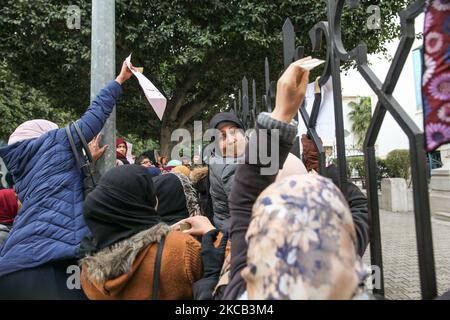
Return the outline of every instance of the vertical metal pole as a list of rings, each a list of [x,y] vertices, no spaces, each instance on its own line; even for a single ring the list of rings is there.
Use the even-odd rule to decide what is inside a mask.
[[[248,124],[249,106],[249,99],[248,82],[247,78],[244,76],[242,80],[242,117],[241,119],[244,125],[248,128]]]
[[[434,299],[437,295],[436,272],[435,267],[433,247],[432,226],[430,212],[430,205],[428,193],[426,159],[424,148],[424,140],[423,135],[417,135],[415,141],[410,141],[410,151],[411,171],[417,174],[412,174],[413,186],[413,194],[414,208],[416,235],[416,240],[418,255],[421,289],[423,299]],[[422,197],[417,196],[422,194]]]
[[[296,49],[295,44],[295,33],[294,28],[290,19],[288,18],[287,18],[284,23],[282,28],[283,48],[283,50],[284,70],[286,70],[293,61],[294,59]]]
[[[381,272],[379,276],[379,280],[380,288],[374,288],[373,293],[385,296],[384,284],[384,280],[383,257],[382,253],[381,230],[379,210],[378,196],[377,181],[375,171],[376,173],[377,167],[375,153],[375,146],[365,147],[365,161],[367,197],[369,209],[370,246],[371,264],[380,268]],[[380,117],[384,118],[385,111],[381,111]]]
[[[295,41],[296,37],[294,27],[290,19],[288,17],[284,23],[282,29],[283,46],[283,50],[284,70],[286,70],[295,59],[296,54],[301,53],[301,48],[297,52],[295,45]],[[290,152],[299,158],[301,158],[300,149],[300,140],[298,135]],[[298,123],[298,114],[297,113],[294,118]]]
[[[239,89],[238,92],[238,110],[237,115],[240,119],[242,112],[242,100],[241,89]]]
[[[331,30],[330,31],[330,35],[331,35],[329,51],[333,90],[333,96],[335,119],[335,127],[336,137],[337,155],[339,178],[339,186],[343,194],[347,195],[347,170],[345,145],[344,124],[342,101],[342,91],[340,73],[340,67],[341,59],[338,50],[338,45],[340,37],[340,8],[342,10],[343,0],[338,1],[328,1],[327,6],[328,11],[327,15]]]
[[[270,103],[268,112],[272,112],[272,105],[275,104],[276,100],[276,86],[277,82],[276,81],[270,81],[269,98]]]
[[[265,59],[265,65],[264,63],[265,71],[265,90],[267,96],[269,94],[270,86],[269,64],[267,56]]]
[[[251,125],[254,127],[256,127],[257,118],[259,114],[259,110],[258,105],[256,99],[256,83],[254,78],[252,81],[252,111],[251,113],[253,118],[253,122]]]
[[[334,104],[335,118],[335,124],[337,151],[337,156],[339,176],[339,182],[341,191],[345,196],[347,188],[347,178],[346,155],[345,145],[344,126],[343,112],[342,103],[342,97],[340,73],[340,59],[332,46],[331,48],[331,55],[332,59],[331,64]]]
[[[115,78],[115,0],[92,0],[92,24],[91,47],[91,92],[90,96],[91,102],[103,87],[107,83]],[[103,139],[101,144],[107,144],[110,146],[106,151],[103,157],[98,160],[95,168],[102,174],[115,165],[116,158],[115,145],[116,136],[115,132],[116,128],[116,113],[114,108],[110,116],[102,130]]]
[[[263,96],[264,104],[265,107],[267,112],[271,112],[272,111],[271,102],[272,104],[270,90],[271,85],[270,83],[269,68],[269,64],[267,56],[265,59],[264,69],[265,71],[265,95]]]

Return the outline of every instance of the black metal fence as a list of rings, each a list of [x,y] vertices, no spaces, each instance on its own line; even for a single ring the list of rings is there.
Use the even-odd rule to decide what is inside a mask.
[[[373,291],[384,296],[383,265],[376,172],[375,143],[387,110],[406,134],[409,140],[414,204],[415,225],[421,289],[423,299],[433,299],[437,294],[427,177],[427,166],[423,132],[414,122],[392,95],[415,38],[414,22],[417,16],[424,10],[426,0],[418,0],[399,13],[401,24],[401,33],[400,42],[384,82],[377,77],[368,65],[366,44],[361,44],[349,51],[343,46],[341,35],[341,17],[346,1],[352,9],[359,1],[327,0],[327,21],[319,21],[309,32],[313,51],[319,50],[324,38],[327,50],[325,67],[319,81],[320,88],[331,78],[333,89],[337,162],[339,173],[340,189],[345,195],[347,183],[347,172],[340,71],[341,63],[352,61],[356,63],[358,71],[377,96],[378,100],[363,146],[366,175],[366,183],[369,211],[371,264],[379,267],[381,271],[380,288]],[[265,93],[262,97],[261,110],[259,109],[256,97],[255,80],[252,81],[252,108],[249,108],[249,91],[247,77],[242,78],[242,88],[238,94],[239,103],[234,105],[234,110],[250,128],[254,125],[258,113],[263,110],[271,111],[275,96],[276,82],[270,80],[268,58],[265,62]],[[325,172],[325,153],[320,139],[315,129],[321,105],[321,91],[315,93],[314,103],[310,115],[304,107],[300,108],[300,114],[307,128],[307,134],[313,141],[319,153],[319,172]],[[304,47],[295,45],[295,36],[294,27],[288,18],[282,27],[284,68],[288,67],[290,63],[304,56]]]

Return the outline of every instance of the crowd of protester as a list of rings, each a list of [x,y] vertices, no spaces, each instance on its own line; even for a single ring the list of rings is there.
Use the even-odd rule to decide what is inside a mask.
[[[0,150],[0,155],[9,171],[11,184],[0,191],[0,298],[7,299],[343,299],[374,299],[364,285],[370,272],[361,259],[369,243],[369,221],[367,199],[357,186],[349,182],[344,195],[338,187],[337,167],[330,163],[323,176],[318,174],[318,155],[307,136],[302,137],[304,156],[300,159],[290,153],[297,134],[297,127],[294,118],[304,99],[309,73],[300,67],[301,60],[291,64],[278,80],[275,110],[271,113],[263,112],[258,116],[256,134],[244,135],[245,126],[234,113],[225,112],[215,115],[210,122],[210,128],[217,130],[212,159],[239,159],[243,161],[209,161],[206,165],[198,156],[194,159],[170,159],[154,150],[147,151],[133,159],[129,159],[127,142],[119,137],[116,142],[116,166],[103,174],[92,191],[85,193],[82,172],[74,158],[66,130],[46,120],[30,120],[19,126],[11,135],[7,146]],[[89,146],[94,163],[107,148],[98,146],[98,135],[122,92],[122,84],[133,75],[124,62],[120,75],[104,87],[81,118],[76,123]],[[249,146],[267,147],[261,141],[270,141],[271,129],[279,129],[279,154],[276,165],[278,169],[272,174],[261,174],[261,169],[267,166],[257,155],[257,161],[248,161]],[[68,268],[75,265],[81,268],[80,277],[81,289],[67,287]],[[73,126],[68,126],[79,148],[82,142]]]

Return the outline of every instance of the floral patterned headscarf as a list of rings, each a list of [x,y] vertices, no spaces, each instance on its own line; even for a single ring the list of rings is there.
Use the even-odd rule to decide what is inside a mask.
[[[427,0],[426,4],[424,28],[423,36],[424,40],[423,52],[424,70],[422,81],[422,90],[425,138],[425,145],[426,151],[431,152],[435,150],[442,145],[450,142],[450,4],[448,0],[437,0],[431,1]]]
[[[295,175],[274,183],[264,190],[254,204],[252,219],[246,237],[248,244],[248,253],[247,266],[241,274],[247,283],[248,299],[351,299],[360,292],[359,286],[366,274],[362,263],[355,250],[356,237],[351,214],[346,200],[331,180],[318,175]]]

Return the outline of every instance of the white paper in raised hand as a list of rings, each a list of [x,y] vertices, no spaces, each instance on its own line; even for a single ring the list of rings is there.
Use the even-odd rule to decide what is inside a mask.
[[[300,67],[306,70],[311,70],[320,65],[324,63],[325,61],[326,60],[322,60],[314,58],[306,61],[300,64]]]
[[[126,58],[126,62],[128,67],[136,77],[148,101],[154,110],[160,120],[162,120],[167,104],[167,100],[161,92],[153,85],[151,81],[142,74],[131,69],[131,54]]]

